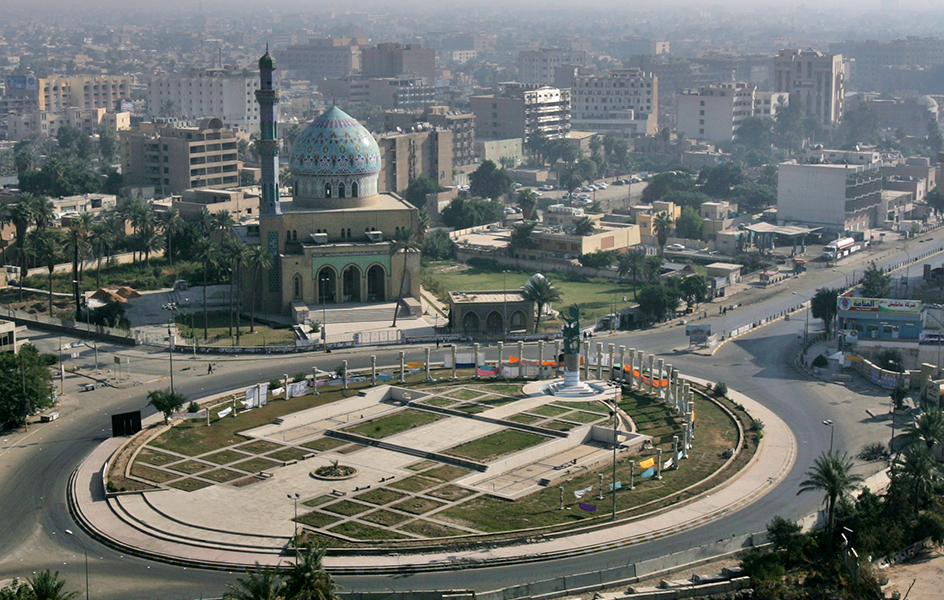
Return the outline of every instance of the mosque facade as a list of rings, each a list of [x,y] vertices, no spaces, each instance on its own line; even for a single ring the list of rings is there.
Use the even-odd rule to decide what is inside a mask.
[[[256,286],[261,311],[294,316],[299,323],[324,306],[346,303],[376,303],[396,301],[400,296],[412,314],[420,314],[420,256],[418,252],[392,252],[395,240],[419,229],[418,209],[393,193],[377,193],[381,162],[378,144],[366,128],[337,107],[330,108],[308,125],[296,138],[287,161],[292,177],[291,197],[278,196],[278,142],[274,122],[278,97],[272,75],[277,66],[268,52],[259,60],[261,84],[257,97],[261,105],[260,118],[263,195],[274,194],[261,202],[258,229],[250,227],[243,233],[244,241],[267,246],[274,265],[254,281],[244,278],[248,285]]]

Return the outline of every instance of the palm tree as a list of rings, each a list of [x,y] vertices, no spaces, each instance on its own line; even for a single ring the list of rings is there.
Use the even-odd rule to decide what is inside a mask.
[[[664,256],[664,248],[668,238],[669,234],[672,230],[674,225],[674,220],[668,213],[663,211],[654,217],[653,226],[660,249],[660,256]]]
[[[336,591],[338,587],[328,572],[323,568],[322,561],[326,551],[322,545],[298,551],[295,564],[291,566],[285,577],[285,597],[292,600],[339,600]]]
[[[646,256],[643,261],[642,269],[645,280],[651,284],[657,281],[661,272],[663,261],[659,256],[653,256]]]
[[[229,590],[223,594],[223,600],[284,600],[284,586],[277,571],[268,566],[262,568],[257,561],[255,568],[248,572],[247,579],[239,578],[236,584],[228,584]]]
[[[30,245],[34,254],[39,262],[48,268],[48,313],[52,317],[53,293],[53,271],[59,259],[59,249],[60,245],[56,229],[36,229],[30,235]]]
[[[154,218],[143,220],[136,229],[135,236],[135,245],[139,252],[143,253],[145,258],[145,269],[150,267],[149,259],[151,254],[162,249],[164,241]]]
[[[922,442],[928,450],[932,449],[935,443],[944,444],[944,411],[937,407],[928,404],[922,407],[922,413],[915,418],[913,423],[904,429],[904,439],[910,444]]]
[[[165,100],[161,105],[159,109],[159,115],[162,117],[176,117],[178,114],[178,108],[177,103],[173,100]]]
[[[173,249],[172,244],[173,236],[181,232],[184,226],[184,222],[178,210],[174,208],[170,208],[166,211],[159,214],[158,219],[161,229],[165,237],[165,246],[168,252],[168,263],[172,268],[173,264]]]
[[[118,239],[119,233],[123,228],[124,224],[121,218],[113,213],[104,219],[99,219],[92,224],[90,235],[94,254],[97,261],[96,272],[96,288],[100,288],[101,284],[100,279],[100,271],[103,258],[107,257],[110,251],[114,246]]]
[[[72,219],[68,229],[68,248],[72,261],[72,269],[73,291],[76,318],[79,318],[80,303],[79,298],[79,292],[81,281],[80,265],[84,260],[85,251],[88,245],[91,223],[91,213],[83,213],[77,218]]]
[[[837,502],[855,490],[863,480],[861,475],[852,473],[853,462],[844,452],[841,456],[838,452],[829,452],[820,455],[814,462],[813,468],[806,472],[807,479],[801,482],[797,495],[809,491],[820,491],[825,493],[824,501],[827,513],[827,530],[832,533],[835,517],[835,509]]]
[[[37,228],[45,228],[50,225],[55,218],[55,208],[51,200],[45,196],[33,196],[33,215],[35,224]]]
[[[584,216],[577,219],[574,223],[574,234],[580,236],[586,236],[590,235],[596,230],[593,222],[588,216]]]
[[[227,230],[235,224],[234,220],[231,214],[228,210],[223,210],[212,214],[211,222],[214,228],[223,231]]]
[[[526,188],[519,191],[517,200],[522,212],[523,219],[528,220],[533,220],[534,212],[538,204],[538,196],[531,188]]]
[[[241,330],[239,323],[239,309],[240,303],[236,295],[241,292],[241,286],[240,282],[242,266],[244,262],[248,260],[250,251],[249,246],[231,237],[229,237],[224,245],[223,250],[227,260],[231,264],[230,283],[230,336],[232,336],[232,324],[235,317],[236,324],[236,345],[239,345]],[[235,301],[235,312],[234,309],[234,299]]]
[[[250,333],[254,333],[255,294],[257,289],[261,288],[262,284],[256,285],[256,280],[259,274],[272,268],[273,260],[272,256],[266,247],[261,244],[260,245],[251,247],[247,260],[247,264],[251,274],[250,279],[253,281],[250,306],[251,312],[251,322]]]
[[[204,205],[194,219],[193,224],[199,234],[207,238],[214,229],[213,220],[213,216]]]
[[[405,229],[400,231],[400,235],[395,237],[391,240],[389,252],[391,256],[401,253],[403,254],[403,264],[398,296],[395,308],[393,320],[391,327],[395,327],[400,306],[403,296],[403,289],[406,282],[408,253],[421,251],[422,247],[418,240],[414,231],[410,229]]]
[[[211,269],[215,270],[222,261],[222,253],[219,246],[206,237],[200,237],[197,242],[196,253],[197,260],[203,264],[203,306],[204,328],[204,340],[208,340],[208,318],[207,295],[207,288],[209,284],[209,274]]]
[[[636,294],[636,283],[638,279],[646,257],[644,251],[635,250],[631,250],[619,255],[617,261],[617,267],[618,277],[623,278],[629,276],[632,283],[634,298]]]
[[[29,193],[23,193],[20,197],[20,201],[16,204],[12,206],[4,206],[0,222],[12,224],[15,229],[15,245],[17,257],[21,264],[24,277],[28,268],[28,264],[26,260],[27,256],[25,249],[25,245],[27,241],[27,233],[34,220],[34,202],[32,201],[33,195]]]
[[[430,215],[424,210],[420,210],[418,213],[417,227],[416,234],[418,242],[421,243],[425,242],[426,236],[430,226]]]
[[[36,573],[32,578],[28,579],[29,587],[32,592],[32,600],[70,600],[79,596],[79,592],[66,592],[62,591],[66,583],[64,580],[60,580],[58,570],[54,573],[47,569],[47,570]]]
[[[935,480],[940,469],[930,448],[922,444],[912,444],[905,448],[893,461],[890,473],[892,481],[902,484],[910,491],[914,503],[913,507],[916,514],[923,499],[929,498],[933,489]]]
[[[522,288],[522,296],[529,301],[535,303],[537,315],[535,320],[534,333],[538,332],[541,319],[545,306],[562,300],[561,292],[555,287],[550,279],[541,276],[531,278]]]

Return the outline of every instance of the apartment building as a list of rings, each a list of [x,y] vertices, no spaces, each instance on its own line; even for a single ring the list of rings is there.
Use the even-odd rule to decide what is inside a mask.
[[[573,73],[573,67],[586,67],[588,62],[588,52],[581,50],[566,50],[558,48],[544,48],[539,50],[529,51],[519,51],[518,66],[519,73],[518,80],[524,83],[551,86],[567,87],[566,83],[558,80],[559,69],[563,67],[570,67],[569,72]]]
[[[385,110],[395,109],[412,110],[422,109],[436,102],[435,95],[435,88],[424,78],[411,75],[401,75],[394,77],[370,78],[351,78],[348,98],[351,103],[362,103]]]
[[[743,82],[703,86],[697,89],[686,90],[677,97],[677,131],[684,134],[691,139],[719,142],[731,141],[744,120],[754,115],[756,86]]]
[[[122,171],[128,184],[152,186],[164,194],[182,193],[186,189],[207,187],[229,188],[238,186],[237,140],[233,132],[225,127],[221,119],[213,117],[201,120],[196,127],[170,127],[147,122],[139,124],[137,128],[119,132]]]
[[[114,110],[118,108],[121,101],[130,99],[131,80],[130,76],[94,75],[54,76],[40,78],[30,75],[23,76],[7,76],[4,96],[0,101],[0,115],[15,111],[35,111],[59,112],[67,108],[74,108],[82,110],[101,108],[108,110]]]
[[[315,81],[323,79],[340,78],[360,71],[361,49],[366,43],[366,39],[350,38],[311,38],[307,44],[288,45],[285,50],[277,50],[273,53],[280,67],[295,77]]]
[[[421,176],[425,176],[445,187],[453,185],[453,148],[454,134],[449,129],[431,128],[427,130],[407,133],[391,133],[376,137],[380,149],[381,169],[378,180],[378,192],[403,192],[413,180]]]
[[[610,43],[610,51],[613,56],[620,59],[627,58],[631,56],[667,54],[670,50],[670,43],[666,41],[656,40],[640,37],[632,37],[616,41]]]
[[[800,224],[807,227],[820,228],[824,233],[839,234],[864,230],[875,226],[879,220],[882,204],[882,161],[860,164],[811,164],[783,163],[778,166],[777,224]]]
[[[104,108],[90,109],[74,109],[70,108],[59,112],[41,111],[37,110],[22,114],[12,114],[7,117],[7,139],[15,141],[25,140],[34,135],[52,138],[56,137],[60,129],[64,127],[77,128],[87,135],[93,135],[97,132],[99,125],[103,123],[111,129],[116,131],[130,127],[131,114],[127,112],[107,112]]]
[[[258,71],[219,69],[192,70],[188,75],[162,75],[152,77],[148,83],[147,110],[150,117],[175,117],[189,119],[200,119],[214,115],[221,120],[226,128],[236,131],[256,132],[259,128],[259,107],[255,100],[255,91],[259,89],[259,75]]]
[[[485,139],[499,139],[522,138],[526,140],[533,131],[541,130],[549,138],[566,138],[571,129],[571,90],[518,83],[503,83],[496,94],[469,97],[470,103],[475,116],[476,138]]]
[[[572,101],[572,126],[579,131],[591,131],[604,134],[613,133],[622,137],[635,137],[655,134],[658,130],[658,78],[638,69],[620,69],[589,76],[578,76],[573,79],[571,91]]]
[[[774,60],[774,91],[789,94],[789,101],[791,105],[799,106],[803,117],[813,117],[826,126],[832,126],[842,118],[844,108],[845,80],[843,58],[842,54],[828,54],[813,50],[783,49]]]
[[[429,123],[433,126],[442,129],[447,129],[453,132],[453,167],[459,168],[471,165],[476,162],[475,144],[475,118],[474,113],[451,109],[445,106],[430,106],[421,115],[420,120]]]
[[[394,77],[405,74],[411,74],[433,80],[436,74],[435,62],[436,58],[434,49],[426,49],[418,44],[381,43],[377,45],[363,48],[361,56],[361,72],[368,77]]]

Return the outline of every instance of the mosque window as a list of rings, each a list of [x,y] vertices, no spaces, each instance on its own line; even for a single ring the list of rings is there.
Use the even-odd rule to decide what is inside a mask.
[[[348,228],[347,231],[347,237],[350,239],[352,239],[352,232],[350,228]]]
[[[301,298],[301,278],[297,274],[294,278],[294,297],[296,300]]]
[[[345,185],[343,182],[338,184],[338,197],[341,198],[345,198]]]
[[[293,184],[294,188],[294,195],[297,196],[298,196],[299,192],[298,191],[299,188],[298,183],[296,180]]]
[[[332,193],[331,184],[326,182],[325,187],[325,196],[326,198],[330,198],[332,197]]]
[[[351,183],[351,197],[358,197],[358,185],[356,182],[352,182],[354,183]]]
[[[345,231],[342,227],[341,232],[341,239],[343,240],[345,237]]]
[[[293,240],[297,240],[297,232],[298,231],[294,230],[292,232],[292,238]]]
[[[291,233],[290,231],[286,231],[286,242],[290,242],[291,240]]]

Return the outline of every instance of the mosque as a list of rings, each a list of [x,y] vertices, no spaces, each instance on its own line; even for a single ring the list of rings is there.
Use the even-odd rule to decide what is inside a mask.
[[[259,61],[261,85],[255,96],[260,105],[260,139],[256,141],[262,160],[262,193],[258,226],[249,226],[236,234],[250,245],[265,244],[273,259],[272,268],[262,273],[262,279],[245,277],[246,285],[256,287],[257,310],[291,316],[300,323],[325,305],[353,303],[390,303],[401,297],[410,314],[420,315],[420,253],[391,252],[395,238],[418,229],[418,210],[394,193],[377,193],[381,163],[379,146],[368,130],[336,106],[329,109],[311,123],[297,136],[287,160],[292,177],[292,198],[279,197],[279,141],[277,135],[277,105],[280,97],[272,79],[277,64],[268,51]],[[248,286],[243,293],[244,300],[253,296]]]

